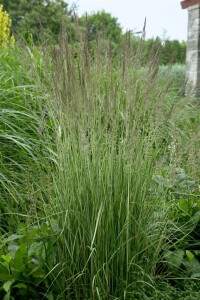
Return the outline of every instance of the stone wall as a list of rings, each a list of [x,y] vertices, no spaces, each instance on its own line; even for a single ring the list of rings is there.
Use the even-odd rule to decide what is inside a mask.
[[[190,94],[191,93],[195,95],[195,96],[199,96],[200,94],[200,4],[197,4],[192,6],[188,7],[188,38],[187,45],[186,66],[186,94]]]

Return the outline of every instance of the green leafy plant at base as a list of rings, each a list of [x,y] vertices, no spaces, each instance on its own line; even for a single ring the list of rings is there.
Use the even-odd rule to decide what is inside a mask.
[[[165,244],[163,248],[163,262],[169,277],[174,277],[173,281],[176,282],[177,278],[177,284],[182,287],[185,285],[184,276],[186,276],[192,280],[196,279],[198,283],[200,275],[200,251],[199,234],[200,216],[199,211],[200,207],[199,202],[199,190],[198,185],[191,177],[186,174],[184,169],[175,167],[175,171],[174,176],[170,175],[170,176],[153,175],[153,179],[157,184],[162,186],[162,188],[166,190],[167,196],[167,201],[169,202],[173,201],[174,205],[173,213],[174,221],[176,220],[177,226],[183,230],[178,233],[172,233],[168,243]],[[182,283],[178,276],[181,272],[183,275]]]
[[[22,223],[17,225],[20,227],[16,234],[2,237],[0,245],[0,279],[1,287],[0,294],[2,299],[40,299],[45,296],[48,300],[48,293],[46,293],[50,284],[49,280],[45,279],[48,272],[48,268],[45,261],[48,260],[48,266],[53,265],[55,250],[54,241],[55,243],[55,237],[46,224],[42,225],[38,228],[38,226],[27,226]]]

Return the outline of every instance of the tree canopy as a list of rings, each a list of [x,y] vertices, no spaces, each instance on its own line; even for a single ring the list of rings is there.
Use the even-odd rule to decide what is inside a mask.
[[[4,9],[8,12],[12,20],[13,30],[25,38],[30,32],[34,40],[38,39],[39,35],[42,33],[47,38],[53,38],[57,37],[60,30],[61,23],[65,24],[68,28],[68,31],[71,32],[73,27],[70,18],[70,13],[68,10],[68,4],[63,0],[14,0],[16,1],[8,0],[0,0],[0,3],[3,4]]]
[[[101,34],[108,38],[113,42],[117,43],[119,40],[122,34],[122,29],[119,23],[118,22],[117,18],[113,17],[110,13],[104,11],[100,11],[89,15],[82,16],[80,19],[80,23],[82,26],[86,26],[88,31],[88,35],[89,41],[97,39],[96,38],[97,34]]]
[[[45,40],[50,39],[54,41],[58,39],[61,25],[66,29],[67,35],[70,42],[76,41],[76,32],[75,27],[78,27],[80,32],[87,32],[87,36],[91,46],[95,43],[97,36],[102,36],[110,41],[114,45],[113,49],[117,52],[119,43],[125,35],[117,18],[113,17],[110,13],[103,11],[96,12],[91,14],[80,17],[76,16],[76,24],[74,23],[74,19],[72,16],[72,12],[69,8],[69,5],[63,0],[0,0],[0,5],[3,5],[3,10],[8,12],[9,16],[12,21],[12,28],[13,32],[27,39],[31,35],[34,42],[40,42],[41,38]],[[156,42],[161,52],[160,60],[161,64],[178,63],[185,64],[186,46],[186,42],[172,41],[167,39],[164,41],[158,38]],[[152,39],[147,39],[143,44],[142,60],[144,64],[148,61],[149,54],[155,47],[155,41]],[[130,36],[133,41],[135,52],[140,39],[132,34]]]

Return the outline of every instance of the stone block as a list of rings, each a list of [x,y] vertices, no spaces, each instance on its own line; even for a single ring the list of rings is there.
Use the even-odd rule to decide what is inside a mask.
[[[188,93],[192,91],[195,91],[197,85],[200,81],[200,4],[196,5],[195,5],[188,8],[188,39],[187,44],[186,65],[186,78],[187,84],[186,89],[186,93]]]

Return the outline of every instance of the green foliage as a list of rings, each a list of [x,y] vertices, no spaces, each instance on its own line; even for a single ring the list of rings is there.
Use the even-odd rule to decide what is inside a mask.
[[[180,64],[185,64],[186,56],[186,42],[181,42],[177,40],[165,40],[164,42],[163,49],[161,57],[161,64],[165,64],[163,65],[175,63]]]
[[[122,31],[122,28],[115,17],[105,11],[101,11],[80,17],[72,17],[72,11],[69,10],[68,5],[64,0],[44,0],[20,0],[12,1],[0,0],[4,7],[4,8],[9,14],[12,20],[12,28],[15,33],[29,41],[39,42],[46,40],[58,41],[58,36],[60,31],[61,25],[67,33],[68,42],[77,41],[77,28],[79,28],[79,32],[86,32],[87,39],[92,43],[96,43],[96,41],[99,37],[103,37],[109,40],[111,44],[115,44],[115,53],[121,45],[120,43],[125,36]],[[175,40],[173,41],[168,40],[162,41],[159,37],[155,40],[149,39],[144,42],[142,55],[141,59],[144,65],[148,62],[151,53],[155,51],[155,46],[160,52],[160,64],[167,65],[172,63],[183,64],[185,63],[186,51],[186,43]],[[140,43],[140,39],[133,36],[133,33],[130,37],[133,41],[135,51]],[[92,44],[92,49],[94,48]]]
[[[152,53],[158,52],[160,57],[160,65],[166,65],[179,64],[183,65],[185,64],[186,56],[186,44],[185,42],[181,42],[177,40],[168,40],[162,41],[159,37],[155,39],[148,39],[143,42],[143,49],[141,57],[143,64],[147,64],[149,60],[149,59],[152,55]],[[133,38],[133,43],[135,43],[135,47],[133,48],[137,49],[137,45],[141,42],[139,38]]]
[[[13,31],[19,34],[19,35],[28,39],[31,37],[34,41],[45,39],[53,40],[57,38],[60,31],[61,22],[68,31],[69,38],[74,34],[73,25],[71,21],[69,16],[68,5],[64,0],[54,0],[56,1],[48,0],[45,1],[41,0],[19,0],[13,1],[1,0],[0,3],[2,3],[5,9],[9,14],[12,20]]]
[[[2,231],[14,230],[16,225],[14,220],[22,218],[16,214],[19,212],[26,215],[30,210],[30,206],[34,216],[37,203],[42,199],[42,194],[45,190],[44,179],[47,175],[47,170],[50,166],[49,164],[54,155],[52,150],[50,155],[48,144],[43,141],[45,135],[48,130],[48,118],[44,116],[44,107],[45,103],[42,100],[37,102],[39,90],[36,90],[31,78],[21,64],[24,57],[22,57],[16,47],[15,52],[8,49],[2,52],[0,56],[1,69],[0,74],[1,79],[0,82],[1,86],[0,93],[1,100],[0,107],[0,164],[1,168],[0,175],[0,226]],[[30,55],[27,64],[27,69],[29,64],[37,69],[42,79],[42,62],[41,58],[36,64],[36,56],[34,59],[35,66],[32,60],[34,55],[30,50]],[[35,194],[34,190],[42,179],[44,189],[40,189]],[[10,222],[7,222],[6,214],[10,214]],[[36,178],[34,172],[39,172]]]
[[[97,38],[99,36],[107,38],[114,43],[118,44],[122,36],[122,29],[116,18],[111,15],[111,14],[104,11],[100,11],[89,15],[83,16],[80,19],[80,23],[84,28],[86,27],[88,37],[89,41],[95,41]]]
[[[167,269],[167,277],[177,278],[176,284],[183,287],[185,281],[181,282],[178,276],[180,273],[189,278],[198,280],[200,276],[200,242],[199,244],[200,237],[199,233],[200,223],[200,195],[198,183],[192,180],[191,176],[187,175],[184,169],[180,168],[175,168],[174,172],[167,175],[169,176],[158,175],[154,175],[153,179],[157,184],[156,188],[161,187],[165,192],[166,199],[170,204],[173,200],[172,218],[173,216],[174,221],[180,229],[179,233],[172,232],[171,236],[168,241],[164,246],[162,256],[164,263],[164,265]]]
[[[152,50],[151,59],[144,67],[141,52],[145,41],[141,40],[133,58],[131,39],[128,33],[117,53],[113,53],[112,44],[106,39],[98,39],[91,56],[88,40],[68,45],[63,34],[61,43],[52,49],[35,47],[3,51],[1,55],[1,86],[0,129],[1,155],[0,202],[1,209],[0,276],[0,296],[12,299],[42,299],[112,299],[169,299],[165,287],[171,296],[188,296],[187,287],[192,287],[199,274],[199,200],[197,164],[199,150],[198,143],[190,144],[191,148],[183,149],[188,140],[197,140],[199,117],[195,102],[181,97],[176,92],[169,89],[171,80],[166,73],[159,74],[158,52]],[[191,152],[197,153],[191,165]]]
[[[161,65],[159,68],[159,75],[161,78],[165,77],[166,72],[170,77],[171,79],[171,83],[170,90],[173,90],[176,94],[177,92],[180,96],[184,95],[185,91],[185,64],[174,64],[170,66],[165,65]]]
[[[47,262],[48,260],[48,266],[53,265],[55,253],[55,245],[54,247],[55,236],[53,236],[52,232],[48,226],[44,224],[39,227],[31,225],[28,226],[23,223],[19,223],[17,234],[7,235],[1,238],[0,247],[0,293],[1,299],[39,299],[43,296],[48,299],[49,295],[47,291],[51,283],[45,278],[48,271]]]
[[[177,287],[171,285],[169,282],[163,283],[163,281],[158,282],[158,288],[160,285],[160,289],[154,291],[150,297],[148,297],[140,298],[140,294],[136,299],[149,300],[170,300],[174,299],[183,300],[198,300],[199,298],[199,284],[194,282],[190,280],[190,283],[184,283],[184,288],[180,289],[182,288],[177,289]]]

